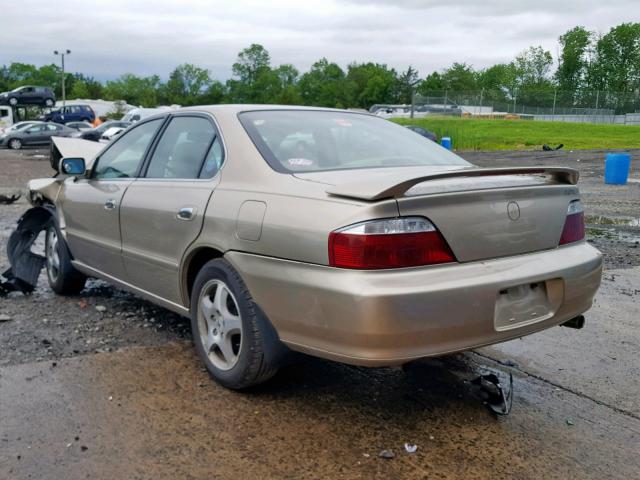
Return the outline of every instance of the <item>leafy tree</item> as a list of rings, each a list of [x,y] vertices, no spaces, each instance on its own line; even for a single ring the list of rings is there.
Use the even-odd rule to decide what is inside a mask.
[[[212,81],[209,71],[191,64],[185,63],[175,68],[171,73],[167,82],[164,86],[164,95],[166,103],[179,104],[187,106],[202,103],[202,97],[211,85]]]
[[[227,82],[228,92],[229,97],[233,102],[242,103],[272,103],[275,97],[280,90],[280,80],[277,74],[271,69],[269,52],[261,45],[257,44],[252,44],[251,46],[241,51],[238,55],[237,61],[232,65],[232,70],[234,78]]]
[[[441,74],[437,72],[431,72],[418,86],[418,92],[422,95],[427,96],[436,92],[440,92],[445,90],[445,86]]]
[[[516,75],[515,65],[511,64],[496,64],[477,73],[478,85],[483,91],[483,95],[484,99],[496,101],[506,101],[512,99],[515,91]]]
[[[292,64],[284,64],[273,70],[273,72],[279,81],[279,91],[274,98],[275,103],[282,104],[293,105],[301,103],[301,97],[298,89],[297,82],[299,76],[299,72]]]
[[[345,73],[337,64],[329,62],[325,57],[314,63],[309,71],[302,75],[298,83],[298,87],[303,104],[308,105],[321,106],[339,108],[348,106],[347,95],[347,86]]]
[[[368,62],[361,64],[353,63],[348,66],[347,77],[352,102],[352,105],[362,108],[368,108],[372,105],[378,103],[387,103],[395,101],[393,94],[397,83],[397,77],[395,69],[389,69],[386,65]]]
[[[134,105],[139,105],[145,107],[153,107],[158,105],[158,92],[161,84],[160,77],[156,75],[145,77],[139,77],[131,73],[123,75],[114,81],[107,81],[105,89],[105,99],[110,100],[123,100],[128,103]]]
[[[397,78],[396,93],[398,101],[404,104],[410,104],[412,101],[413,93],[419,81],[418,71],[409,66],[406,71],[399,74]]]
[[[608,33],[598,39],[595,49],[595,57],[589,69],[590,82],[593,87],[600,90],[607,90],[621,92],[636,90],[640,87],[640,23],[625,23],[611,29]]]
[[[464,63],[454,63],[452,66],[444,71],[441,76],[443,85],[445,90],[455,91],[460,92],[476,90],[478,85],[477,84],[476,72],[474,71],[473,67]]]
[[[200,103],[205,105],[212,104],[217,104],[221,103],[225,100],[226,96],[226,89],[224,85],[220,82],[216,80],[212,80],[206,90],[201,97]]]
[[[74,99],[85,99],[90,98],[90,94],[88,86],[86,82],[80,79],[75,80],[71,89],[68,95],[69,98]]]
[[[562,97],[563,103],[574,104],[579,89],[583,86],[588,66],[589,60],[588,56],[593,34],[580,25],[569,30],[558,38],[562,50],[558,62],[558,66],[555,76],[558,88],[562,93]]]
[[[552,101],[554,94],[554,86],[550,78],[550,72],[553,61],[551,53],[539,46],[537,47],[531,47],[518,55],[512,63],[512,67],[514,70],[515,78],[514,85],[517,90],[514,94],[518,99],[519,103],[532,106],[547,105]]]

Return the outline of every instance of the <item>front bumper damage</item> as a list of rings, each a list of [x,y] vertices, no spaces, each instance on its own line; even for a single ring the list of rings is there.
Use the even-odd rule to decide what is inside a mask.
[[[41,231],[45,230],[51,224],[54,214],[53,210],[45,206],[39,206],[29,209],[18,221],[17,227],[10,236],[7,246],[7,255],[11,267],[1,274],[5,280],[0,279],[0,296],[5,296],[11,292],[17,291],[28,294],[34,291],[40,273],[45,264],[45,257],[31,251],[33,245]]]

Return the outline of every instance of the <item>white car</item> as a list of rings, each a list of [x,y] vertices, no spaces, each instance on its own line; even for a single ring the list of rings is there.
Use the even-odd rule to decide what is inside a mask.
[[[99,141],[103,143],[107,143],[109,142],[114,138],[116,137],[126,129],[122,127],[114,127],[107,129],[102,135]]]

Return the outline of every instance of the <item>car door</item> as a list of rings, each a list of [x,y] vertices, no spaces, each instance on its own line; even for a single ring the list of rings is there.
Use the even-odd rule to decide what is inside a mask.
[[[128,277],[133,285],[173,303],[181,304],[180,292],[179,269],[184,252],[200,233],[207,204],[218,179],[217,173],[223,161],[223,148],[215,124],[210,116],[196,114],[173,114],[166,125],[147,161],[143,174],[130,185],[123,197],[120,216],[121,220],[123,257]]]
[[[35,145],[40,144],[46,141],[46,124],[38,124],[33,126],[29,127],[24,131],[23,142],[21,142],[25,145]]]
[[[126,276],[121,255],[121,238],[119,212],[123,195],[140,170],[145,156],[155,135],[166,118],[163,117],[139,124],[136,128],[129,131],[97,156],[88,178],[72,178],[65,181],[61,195],[61,213],[68,245],[75,260],[104,274],[126,281]]]
[[[47,144],[50,143],[52,136],[61,135],[63,129],[61,126],[53,124],[47,124],[43,130],[42,139],[39,143]]]
[[[26,104],[33,104],[35,100],[35,88],[33,87],[25,87],[21,92],[21,103]]]

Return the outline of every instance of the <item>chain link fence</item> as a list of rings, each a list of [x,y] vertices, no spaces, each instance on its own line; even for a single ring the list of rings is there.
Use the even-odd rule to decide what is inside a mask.
[[[415,95],[412,108],[414,115],[436,114],[434,113],[470,116],[501,117],[511,115],[516,115],[523,119],[587,122],[596,123],[640,124],[640,92],[618,92],[590,91],[570,92],[555,90],[528,91],[508,93],[483,90],[476,91],[428,91]]]

